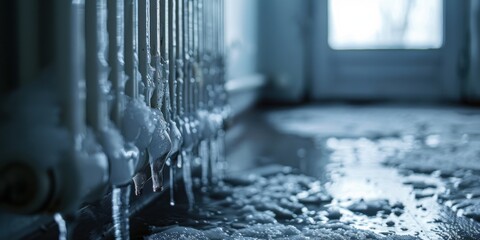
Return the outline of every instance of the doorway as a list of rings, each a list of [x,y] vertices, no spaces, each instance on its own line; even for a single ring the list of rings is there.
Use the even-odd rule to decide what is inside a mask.
[[[460,98],[461,83],[458,66],[462,56],[462,49],[466,43],[466,7],[464,1],[428,0],[330,0],[326,1],[314,1],[315,10],[313,38],[313,85],[311,95],[316,100],[334,99],[349,100],[439,100],[455,101]]]

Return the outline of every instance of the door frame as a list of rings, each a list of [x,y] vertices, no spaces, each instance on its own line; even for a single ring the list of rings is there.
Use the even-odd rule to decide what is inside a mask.
[[[458,72],[458,65],[464,48],[467,43],[468,1],[459,1],[443,0],[444,22],[444,38],[441,49],[415,50],[376,49],[372,50],[335,50],[330,47],[328,41],[328,0],[313,1],[314,12],[312,28],[313,34],[312,55],[313,71],[312,86],[310,94],[314,100],[402,100],[459,101],[461,96],[461,78]]]

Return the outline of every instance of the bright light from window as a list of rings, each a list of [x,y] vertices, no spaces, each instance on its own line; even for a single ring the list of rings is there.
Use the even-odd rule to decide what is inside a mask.
[[[329,0],[329,43],[332,48],[337,50],[348,49],[433,49],[440,48],[443,43],[443,0]]]

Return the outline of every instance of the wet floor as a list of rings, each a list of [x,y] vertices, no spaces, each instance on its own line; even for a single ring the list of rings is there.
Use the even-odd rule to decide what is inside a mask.
[[[298,107],[291,109],[260,109],[242,117],[228,130],[226,144],[228,167],[225,181],[204,188],[201,178],[201,159],[194,159],[193,185],[195,204],[191,211],[181,179],[174,187],[175,206],[170,206],[169,186],[162,194],[146,193],[140,198],[132,196],[133,203],[130,231],[133,239],[448,239],[480,239],[480,110],[454,107],[350,106],[335,105]],[[103,239],[112,235],[110,196],[106,196],[106,200],[82,210],[81,221],[74,233],[74,239]],[[53,239],[58,236],[56,224],[50,224],[28,239]],[[177,169],[176,173],[182,173],[184,169]]]
[[[227,180],[225,184],[208,194],[196,191],[196,209],[189,212],[182,202],[182,186],[177,191],[179,201],[176,207],[171,207],[159,201],[132,220],[134,234],[138,239],[149,235],[153,239],[165,239],[176,236],[195,236],[199,239],[209,239],[219,236],[234,238],[244,237],[263,238],[295,237],[302,239],[331,236],[336,233],[347,236],[352,233],[355,238],[373,239],[387,236],[394,239],[397,235],[431,239],[446,238],[438,232],[442,228],[445,201],[440,198],[453,191],[451,181],[441,167],[449,162],[438,162],[432,171],[419,171],[432,166],[431,159],[411,157],[413,153],[431,152],[430,158],[435,159],[444,154],[438,147],[457,147],[460,143],[464,147],[460,152],[479,151],[480,118],[476,110],[451,108],[443,109],[424,107],[415,108],[392,106],[368,107],[330,106],[259,111],[228,131],[228,155],[230,176],[243,176],[243,180]],[[260,198],[264,202],[271,202],[271,206],[259,204],[259,199],[252,198],[244,191],[259,194],[259,190],[270,193]],[[293,170],[286,172],[278,169],[270,166],[289,166]],[[416,168],[401,167],[399,163],[417,163]],[[474,157],[468,161],[480,167],[480,159]],[[475,171],[472,164],[462,170]],[[277,229],[270,233],[264,229]],[[465,146],[465,137],[470,142]],[[267,168],[267,176],[262,176]],[[179,225],[188,229],[178,229]],[[456,154],[449,154],[454,159]]]

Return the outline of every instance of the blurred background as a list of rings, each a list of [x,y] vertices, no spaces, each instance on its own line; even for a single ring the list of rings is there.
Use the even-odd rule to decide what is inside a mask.
[[[436,0],[420,1],[307,1],[247,1],[240,3],[232,1],[227,4],[227,25],[233,27],[226,29],[229,58],[229,77],[234,78],[252,73],[259,73],[269,79],[268,91],[264,94],[265,99],[277,102],[288,102],[344,100],[364,101],[379,100],[444,102],[475,102],[478,97],[478,45],[478,22],[476,18],[475,1],[457,2]]]

